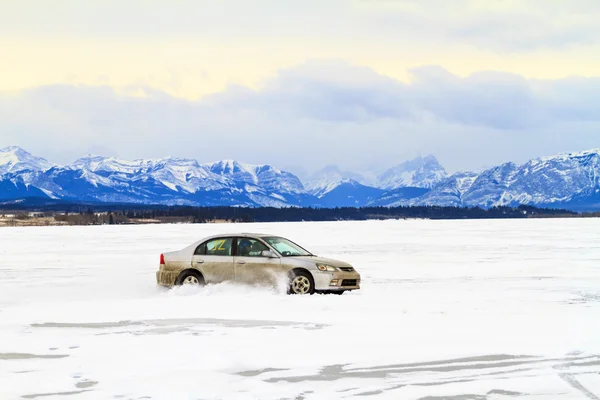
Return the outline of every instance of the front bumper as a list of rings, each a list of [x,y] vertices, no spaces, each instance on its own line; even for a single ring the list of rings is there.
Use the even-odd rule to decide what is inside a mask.
[[[360,274],[354,271],[350,272],[337,271],[335,272],[311,271],[315,285],[315,290],[320,291],[326,290],[329,291],[352,290],[360,289]],[[337,281],[333,283],[332,281]]]

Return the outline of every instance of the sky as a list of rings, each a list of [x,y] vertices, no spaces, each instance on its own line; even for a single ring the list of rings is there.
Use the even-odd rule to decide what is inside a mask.
[[[305,175],[332,164],[354,171],[380,170],[420,155],[434,154],[449,171],[476,170],[507,161],[523,162],[534,157],[600,147],[600,0],[257,0],[190,1],[178,0],[19,0],[0,0],[0,147],[15,145],[63,165],[89,153],[130,159],[174,156],[195,158],[202,162],[230,159],[253,163],[267,163]]]

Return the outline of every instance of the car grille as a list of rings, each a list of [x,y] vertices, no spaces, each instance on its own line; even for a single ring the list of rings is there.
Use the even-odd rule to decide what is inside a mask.
[[[342,271],[349,272],[351,272],[355,270],[351,267],[340,267],[338,268]]]
[[[357,286],[357,279],[343,279],[342,282],[341,286]]]

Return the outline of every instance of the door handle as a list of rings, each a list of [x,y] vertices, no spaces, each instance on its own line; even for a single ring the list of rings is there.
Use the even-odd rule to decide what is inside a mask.
[[[196,264],[200,264],[204,263],[204,260],[196,260]]]
[[[246,264],[246,262],[242,260],[237,261],[238,264]]]

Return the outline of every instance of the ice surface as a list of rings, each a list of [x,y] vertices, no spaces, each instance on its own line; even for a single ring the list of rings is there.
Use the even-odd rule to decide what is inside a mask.
[[[364,395],[385,399],[600,399],[600,219],[539,220],[425,221],[371,221],[361,222],[6,228],[0,229],[0,399],[36,398],[64,399],[337,399]],[[279,289],[247,287],[230,284],[167,290],[154,285],[160,252],[182,248],[203,236],[227,231],[269,232],[291,238],[317,254],[350,262],[362,273],[362,290],[342,295],[286,296]]]

